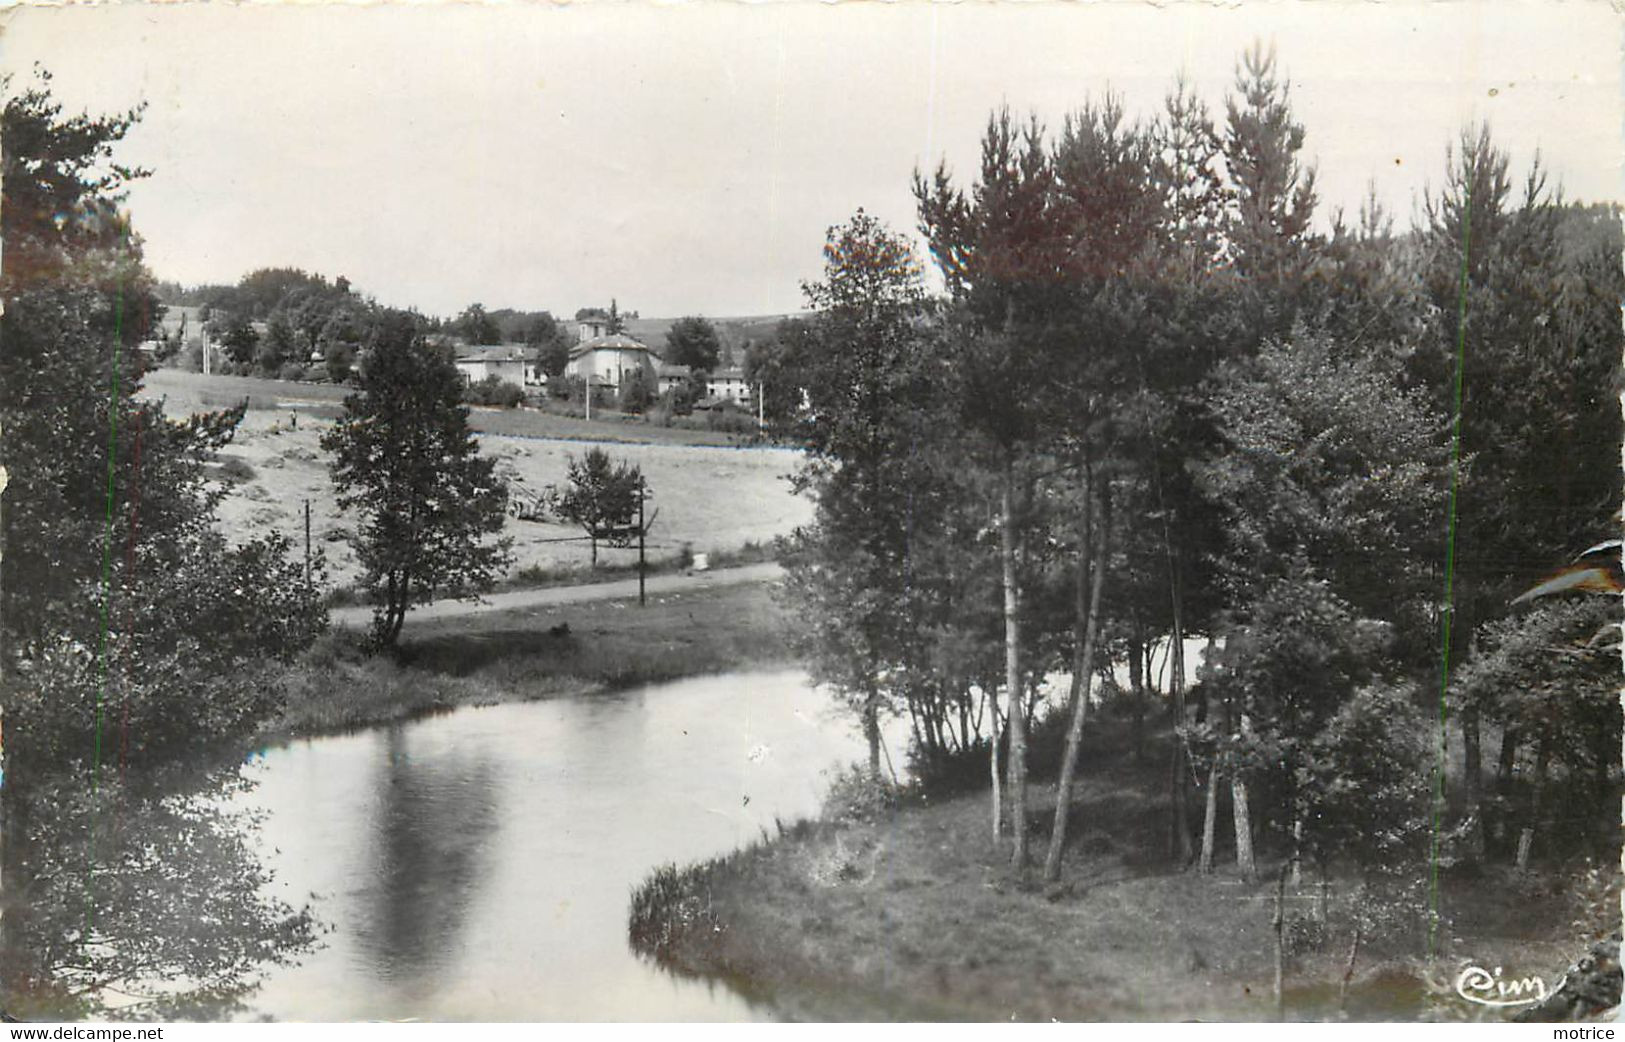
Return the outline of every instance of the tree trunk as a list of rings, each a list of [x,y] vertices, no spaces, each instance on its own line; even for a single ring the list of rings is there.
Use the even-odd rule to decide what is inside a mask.
[[[1498,790],[1501,795],[1506,795],[1510,787],[1519,739],[1516,729],[1508,723],[1503,729],[1497,766],[1497,780]]]
[[[1362,937],[1362,930],[1360,926],[1356,925],[1350,947],[1343,976],[1340,983],[1339,992],[1339,1012],[1345,1012],[1348,989],[1353,976]]]
[[[1003,808],[1001,786],[1001,774],[999,758],[1001,738],[996,700],[989,696],[992,713],[990,752],[992,839],[993,848],[997,849],[1001,837]]]
[[[867,691],[863,711],[863,728],[868,748],[869,769],[871,780],[878,783],[881,779],[880,760],[880,731],[878,721],[879,694],[872,681]]]
[[[1010,744],[1007,776],[1010,793],[1013,840],[1011,863],[1019,872],[1024,872],[1028,861],[1025,716],[1020,648],[1019,592],[1017,584],[1017,544],[1014,463],[1008,456],[1005,461],[1001,499],[1001,558],[1004,598],[1007,722]]]
[[[1278,875],[1278,880],[1274,903],[1272,926],[1275,937],[1273,993],[1276,1005],[1278,1018],[1284,1015],[1284,891],[1291,866],[1283,866]]]
[[[1247,786],[1239,772],[1235,772],[1231,781],[1236,849],[1236,861],[1241,877],[1249,883],[1255,879],[1256,871],[1250,827]]]
[[[1097,555],[1091,536],[1093,505],[1092,485],[1086,469],[1085,516],[1083,535],[1084,552],[1079,564],[1070,704],[1071,712],[1060,775],[1058,781],[1053,827],[1044,867],[1044,878],[1048,881],[1059,880],[1075,774],[1092,684],[1092,666],[1098,629],[1099,606],[1105,571],[1105,541],[1103,532],[1100,550]],[[1084,586],[1087,577],[1089,587],[1088,602],[1084,601]]]
[[[1186,739],[1181,732],[1187,723],[1186,716],[1187,710],[1184,686],[1183,637],[1180,600],[1175,584],[1173,603],[1169,685],[1175,726],[1169,796],[1171,805],[1172,855],[1181,867],[1188,867],[1193,855],[1187,812],[1186,788],[1183,781],[1188,769],[1188,751]]]
[[[1468,849],[1470,857],[1474,860],[1481,860],[1484,854],[1484,826],[1481,813],[1481,787],[1482,783],[1481,760],[1480,717],[1477,706],[1471,705],[1464,708],[1461,717],[1463,734],[1466,811],[1469,818]]]
[[[1211,874],[1213,869],[1217,806],[1217,794],[1220,775],[1216,756],[1214,762],[1210,769],[1205,802],[1203,831],[1199,867],[1199,872],[1204,875]]]
[[[1301,866],[1303,833],[1306,814],[1306,810],[1302,807],[1301,800],[1294,799],[1294,817],[1292,830],[1293,844],[1290,862],[1290,882],[1295,888],[1301,886],[1302,880]]]
[[[1547,791],[1547,782],[1552,743],[1550,730],[1546,729],[1542,734],[1538,746],[1536,773],[1528,831],[1532,837],[1540,836],[1544,850],[1548,845],[1545,840],[1544,819],[1546,815]]]
[[[1137,634],[1129,639],[1128,647],[1132,708],[1132,743],[1134,760],[1137,764],[1143,760],[1145,690],[1143,661],[1144,657],[1144,643]]]
[[[1241,770],[1238,766],[1232,773],[1231,785],[1233,805],[1232,809],[1236,846],[1236,862],[1242,878],[1249,882],[1254,881],[1256,869],[1253,851],[1247,789]],[[1250,735],[1250,723],[1247,713],[1240,712],[1238,736]]]

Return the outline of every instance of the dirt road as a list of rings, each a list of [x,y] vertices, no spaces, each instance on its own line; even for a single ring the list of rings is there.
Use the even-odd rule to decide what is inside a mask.
[[[481,602],[439,601],[412,611],[407,620],[435,619],[536,607],[548,607],[589,601],[636,597],[639,585],[635,578],[588,584],[508,591],[486,595]],[[783,576],[782,569],[776,562],[704,571],[648,576],[645,589],[649,595],[718,587],[738,584],[772,582]],[[363,628],[370,624],[373,609],[364,606],[332,609],[331,616],[332,625]]]

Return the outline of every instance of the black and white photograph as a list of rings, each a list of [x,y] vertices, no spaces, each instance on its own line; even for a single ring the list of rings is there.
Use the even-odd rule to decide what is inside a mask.
[[[1570,1022],[1614,1021],[1620,1009],[1625,328],[1625,21],[1606,1],[1165,2],[538,2],[13,4],[0,17],[0,1019],[31,1023]]]

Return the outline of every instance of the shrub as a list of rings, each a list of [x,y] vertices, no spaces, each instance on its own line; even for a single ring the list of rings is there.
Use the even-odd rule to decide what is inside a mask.
[[[755,417],[734,408],[726,407],[711,409],[708,414],[706,424],[707,429],[712,431],[737,434],[747,434],[756,432],[757,426]]]
[[[625,382],[618,395],[618,407],[621,411],[635,415],[642,414],[653,401],[654,396],[642,372],[635,374]]]
[[[872,823],[895,808],[898,799],[895,791],[883,781],[873,779],[865,769],[853,765],[835,776],[823,801],[821,813],[825,820],[838,823]]]
[[[505,408],[512,408],[520,404],[524,398],[524,393],[521,388],[492,374],[477,382],[471,383],[464,390],[463,401],[472,404]]]
[[[281,367],[277,374],[278,379],[291,382],[299,382],[305,379],[305,367],[298,362],[288,362]]]

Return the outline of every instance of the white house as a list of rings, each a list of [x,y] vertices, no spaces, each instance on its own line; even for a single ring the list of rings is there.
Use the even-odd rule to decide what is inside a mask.
[[[611,334],[593,337],[578,344],[572,349],[565,370],[566,375],[596,380],[595,385],[617,393],[628,380],[640,373],[650,389],[657,387],[656,368],[660,362],[659,358],[648,346],[623,334]]]
[[[746,382],[742,367],[729,367],[719,369],[711,373],[708,380],[708,395],[721,400],[732,401],[747,408],[752,403],[751,388]]]
[[[528,373],[534,365],[533,353],[521,344],[505,344],[496,346],[482,347],[458,345],[454,357],[454,364],[469,383],[476,383],[494,376],[517,387],[525,387]]]

